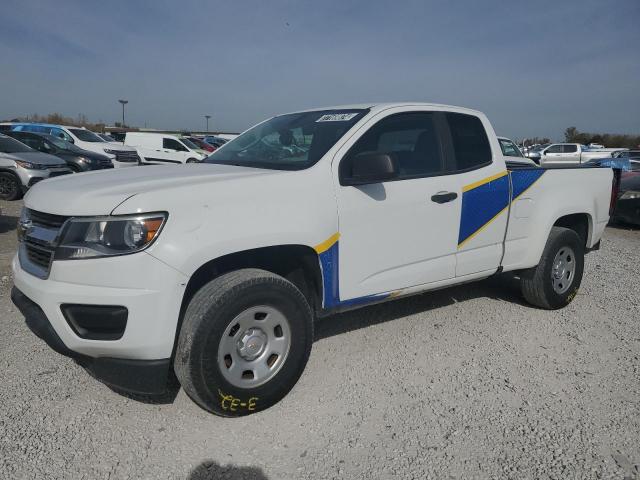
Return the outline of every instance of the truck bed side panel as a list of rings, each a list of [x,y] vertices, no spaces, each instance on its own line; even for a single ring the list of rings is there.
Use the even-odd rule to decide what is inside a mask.
[[[513,201],[510,210],[503,265],[505,271],[532,267],[538,264],[551,229],[555,222],[563,216],[574,214],[587,214],[589,223],[587,247],[591,247],[599,241],[609,218],[608,214],[612,179],[612,170],[607,168],[583,168],[537,169],[520,169],[510,172],[513,191]]]

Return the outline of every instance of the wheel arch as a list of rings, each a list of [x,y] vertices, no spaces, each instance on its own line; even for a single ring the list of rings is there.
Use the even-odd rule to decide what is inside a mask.
[[[210,260],[203,264],[191,275],[184,292],[181,308],[181,318],[191,298],[204,284],[225,273],[244,268],[259,268],[281,276],[292,282],[303,294],[314,311],[322,306],[323,282],[318,254],[313,248],[306,245],[288,244],[255,248],[227,254]]]
[[[553,223],[552,227],[562,227],[570,229],[576,232],[583,242],[585,249],[590,245],[593,233],[593,220],[591,215],[583,212],[584,213],[574,213],[561,216]]]

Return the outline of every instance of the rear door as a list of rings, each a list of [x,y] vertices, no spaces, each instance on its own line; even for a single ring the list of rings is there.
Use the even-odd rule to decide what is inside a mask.
[[[567,164],[576,164],[580,163],[580,152],[577,145],[573,144],[563,144],[563,162]]]
[[[477,273],[494,271],[501,263],[509,202],[509,180],[500,146],[490,124],[484,115],[474,115],[459,113],[446,113],[449,128],[456,173],[455,177],[458,182],[458,188],[461,193],[461,211],[456,244],[456,277],[463,277]]]

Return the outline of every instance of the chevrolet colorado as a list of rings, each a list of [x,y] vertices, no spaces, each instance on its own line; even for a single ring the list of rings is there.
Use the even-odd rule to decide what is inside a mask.
[[[85,173],[79,178],[54,179],[35,186],[26,197],[18,228],[19,248],[13,261],[14,285],[12,296],[31,329],[59,353],[75,358],[96,377],[113,388],[140,393],[162,392],[172,369],[188,395],[204,409],[225,416],[247,415],[268,408],[286,395],[302,374],[311,350],[315,317],[513,271],[519,276],[524,297],[534,306],[557,310],[573,300],[581,282],[585,252],[597,248],[609,217],[615,176],[609,168],[550,169],[507,164],[489,120],[479,111],[433,104],[405,103],[340,107],[279,115],[255,126],[212,154],[205,163]]]

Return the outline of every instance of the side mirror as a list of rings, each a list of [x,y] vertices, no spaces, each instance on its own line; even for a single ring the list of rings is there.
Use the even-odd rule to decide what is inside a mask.
[[[378,152],[363,152],[353,157],[351,168],[351,175],[343,180],[343,185],[362,185],[379,183],[397,178],[399,170],[396,157],[389,154]]]

